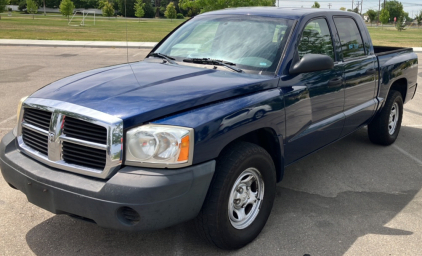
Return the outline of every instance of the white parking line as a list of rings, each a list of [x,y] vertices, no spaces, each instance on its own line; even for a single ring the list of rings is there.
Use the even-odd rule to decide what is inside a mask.
[[[395,148],[402,153],[415,161],[420,165],[422,166],[422,161],[409,153],[404,150],[398,146],[394,144],[393,145],[394,149]]]
[[[16,116],[15,114],[14,116],[12,116],[0,122],[0,124],[2,124],[7,122],[17,117]]]
[[[132,56],[134,57],[143,53],[144,52],[140,52],[134,55]]]
[[[422,93],[416,92],[418,94],[422,95]]]
[[[0,128],[0,130],[12,130],[14,128]]]
[[[414,124],[416,125],[404,125],[402,126],[411,127],[422,127],[422,125],[418,124]]]

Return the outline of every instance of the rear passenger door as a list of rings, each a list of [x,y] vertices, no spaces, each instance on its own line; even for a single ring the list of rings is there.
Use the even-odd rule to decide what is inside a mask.
[[[359,29],[358,25],[363,23],[355,20],[351,17],[338,16],[333,18],[338,34],[341,46],[341,51],[344,68],[345,92],[345,99],[344,108],[346,119],[344,127],[341,136],[347,135],[369,120],[374,113],[377,102],[375,99],[376,93],[376,57],[369,54],[369,50],[366,46],[370,42],[365,42],[366,36],[362,37],[362,33]]]

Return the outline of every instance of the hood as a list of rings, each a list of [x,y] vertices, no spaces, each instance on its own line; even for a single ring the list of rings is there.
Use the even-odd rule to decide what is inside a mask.
[[[173,65],[147,61],[109,67],[88,71],[68,77],[52,83],[34,93],[31,97],[64,101],[97,110],[123,119],[125,127],[129,127],[198,106],[225,99],[276,87],[277,79],[266,76],[255,75],[178,65]]]

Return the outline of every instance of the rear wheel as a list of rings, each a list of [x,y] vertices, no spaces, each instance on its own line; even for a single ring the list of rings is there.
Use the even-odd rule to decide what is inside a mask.
[[[400,92],[392,90],[389,94],[387,98],[384,106],[379,115],[375,117],[373,121],[368,125],[368,132],[369,138],[373,143],[383,145],[390,145],[395,142],[400,131],[403,113],[403,100]]]
[[[275,192],[276,176],[274,164],[271,157],[263,148],[251,143],[240,142],[231,146],[222,152],[222,156],[218,159],[215,173],[202,209],[196,220],[196,225],[199,232],[206,240],[223,249],[237,249],[242,247],[254,240],[259,234],[264,226],[270,214],[275,196]]]

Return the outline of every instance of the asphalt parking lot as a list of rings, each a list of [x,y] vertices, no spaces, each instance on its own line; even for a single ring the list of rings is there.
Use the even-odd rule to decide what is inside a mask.
[[[0,176],[0,255],[217,255],[339,255],[420,255],[422,239],[422,92],[420,88],[413,101],[405,105],[403,124],[398,140],[392,146],[382,147],[371,144],[366,134],[366,128],[362,128],[350,136],[333,144],[287,168],[284,180],[278,184],[276,201],[270,218],[262,233],[253,243],[238,251],[228,252],[217,249],[201,241],[194,232],[192,221],[159,231],[143,233],[127,233],[104,229],[92,224],[74,220],[67,216],[55,215],[28,203],[24,194],[9,187]],[[53,81],[81,71],[126,62],[126,49],[86,48],[20,47],[3,46],[0,50],[0,139],[16,125],[16,107],[20,98]],[[149,50],[129,49],[130,61],[142,60]],[[419,53],[419,71],[418,84],[422,87],[422,54]]]

